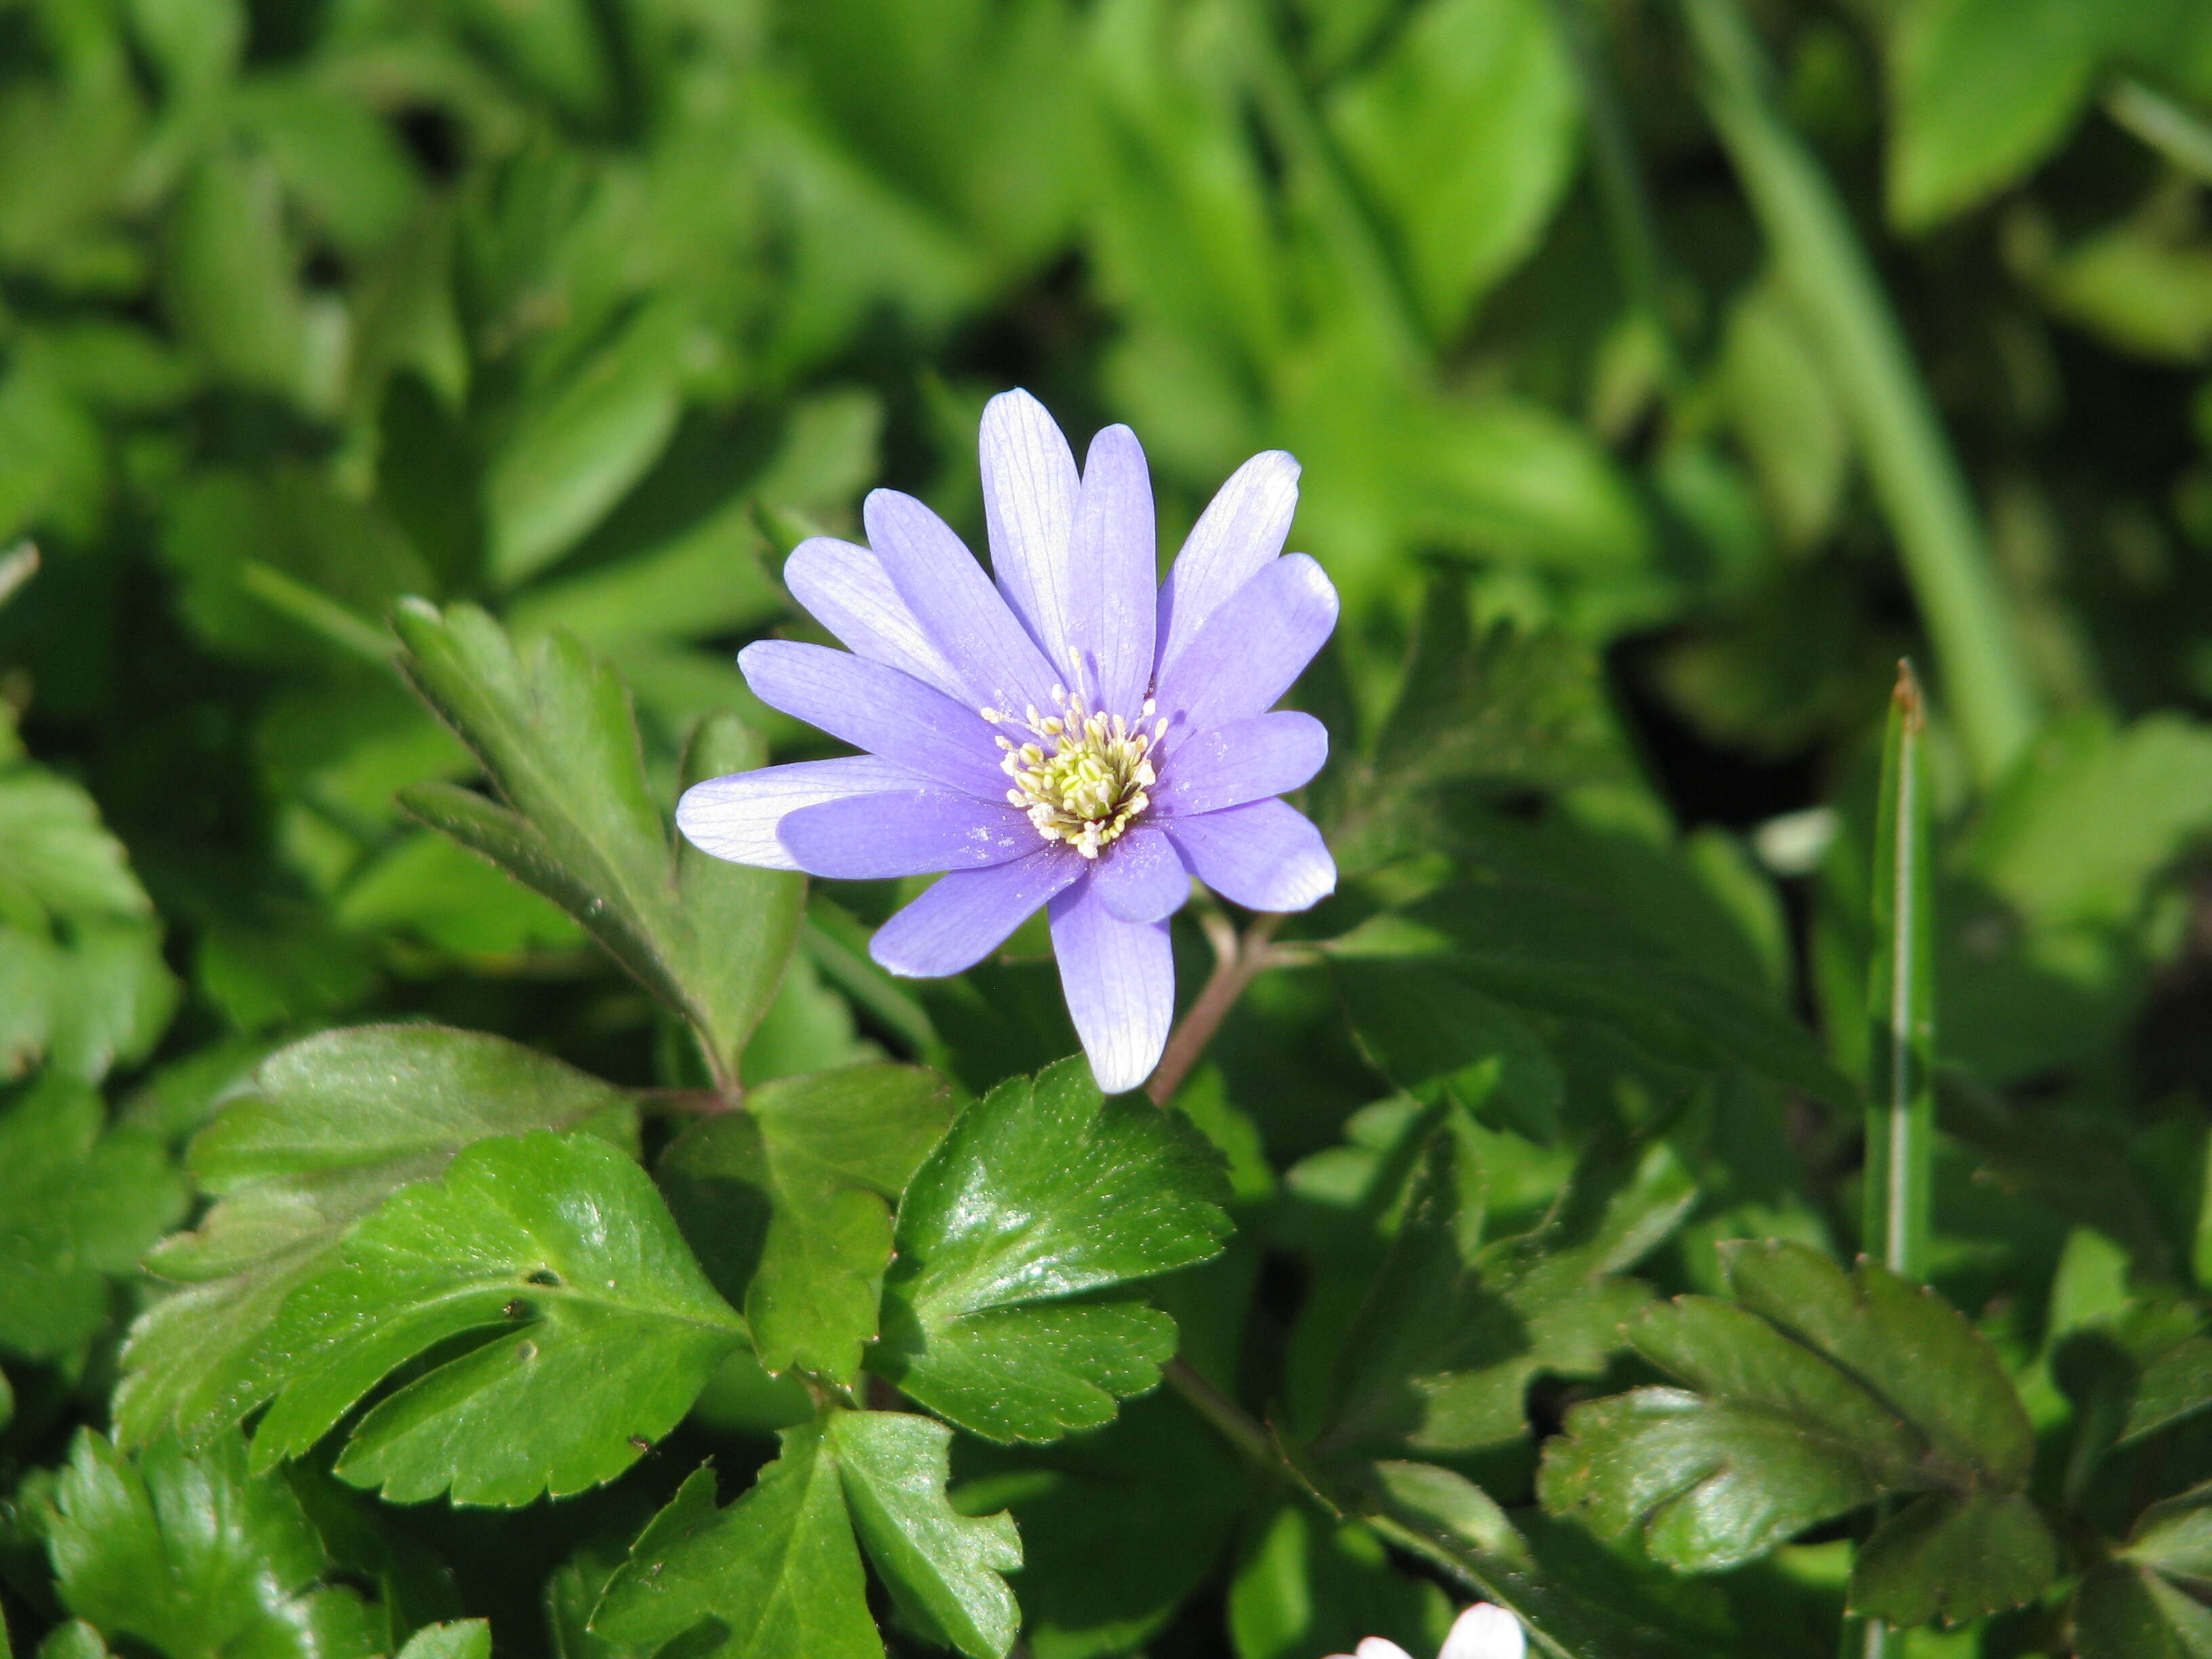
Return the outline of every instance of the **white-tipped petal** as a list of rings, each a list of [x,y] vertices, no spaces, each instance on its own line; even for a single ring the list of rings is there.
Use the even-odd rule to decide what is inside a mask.
[[[1074,458],[1066,441],[1042,404],[1026,391],[1017,390],[994,396],[983,411],[979,447],[989,547],[998,585],[1040,647],[1054,664],[1065,666],[1069,656],[1073,608],[1070,541],[1079,484]]]
[[[1440,1650],[1438,1659],[1524,1659],[1527,1641],[1520,1622],[1511,1611],[1484,1601],[1470,1607],[1458,1616]]]

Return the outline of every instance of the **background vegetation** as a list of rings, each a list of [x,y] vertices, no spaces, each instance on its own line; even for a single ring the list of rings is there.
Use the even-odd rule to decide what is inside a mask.
[[[582,921],[411,817],[490,769],[529,816],[483,726],[449,731],[397,673],[396,601],[482,605],[523,644],[567,629],[634,694],[649,797],[665,810],[699,723],[733,714],[784,759],[824,751],[748,696],[729,659],[746,638],[811,629],[776,586],[781,550],[811,526],[851,532],[867,486],[914,489],[982,545],[973,434],[988,395],[1026,385],[1076,434],[1127,419],[1150,453],[1170,550],[1219,479],[1257,448],[1288,447],[1306,468],[1295,532],[1345,593],[1346,624],[1298,697],[1330,722],[1339,759],[1312,791],[1348,880],[1289,940],[1366,940],[1261,975],[1181,1102],[1229,1159],[1236,1241],[1158,1293],[1229,1416],[1151,1394],[1105,1429],[1027,1451],[953,1443],[959,1507],[1015,1513],[1028,1563],[1014,1580],[1034,1659],[1147,1651],[1314,1659],[1371,1631],[1432,1641],[1453,1559],[1412,1533],[1338,1523],[1231,1443],[1256,1418],[1316,1454],[1456,1472],[1504,1505],[1483,1553],[1571,1652],[1832,1653],[1854,1526],[1809,1498],[1757,1538],[1661,1528],[1571,1449],[1628,1427],[1567,1410],[1670,1372],[1728,1400],[1620,1323],[1661,1292],[1790,1300],[1718,1241],[1780,1237],[1848,1262],[1859,1246],[1879,738],[1901,653],[1926,673],[1940,1135],[1924,1277],[1988,1339],[2034,1443],[1974,1445],[1945,1479],[2032,1503],[2045,1541],[1971,1540],[2006,1570],[1963,1592],[1924,1562],[1880,1591],[1918,1654],[2212,1654],[2212,1558],[2171,1499],[2210,1475],[2212,930],[2202,860],[2212,808],[2212,8],[2191,0],[14,0],[0,6],[0,545],[32,538],[0,575],[0,1620],[25,1653],[387,1653],[428,1620],[488,1616],[503,1655],[646,1653],[584,1626],[641,1525],[709,1450],[732,1497],[808,1402],[740,1354],[635,1469],[589,1495],[502,1510],[379,1500],[334,1479],[310,1423],[287,1473],[251,1472],[235,1432],[188,1457],[175,1436],[224,1378],[216,1315],[302,1245],[172,1231],[274,1172],[225,1099],[282,1112],[303,1036],[398,1019],[504,1036],[611,1081],[500,1074],[564,1130],[611,1111],[657,1154],[705,1079],[685,1026],[726,1042],[750,1085],[885,1056],[933,1065],[975,1096],[1073,1049],[1040,937],[954,982],[891,982],[864,955],[889,888],[811,893],[764,1017],[652,997],[598,951]],[[1478,1352],[1408,1351],[1500,1304],[1515,1335]],[[1449,968],[1401,960],[1388,927],[1411,914],[1451,942]],[[1491,1252],[1421,1280],[1405,1254],[1440,1236]],[[408,670],[435,700],[441,629],[416,616]],[[1187,996],[1207,966],[1197,917],[1179,924]],[[1924,1351],[1899,1327],[1854,1374]],[[713,981],[712,929],[674,983]],[[1389,1374],[1330,1379],[1347,1344]],[[1907,1488],[1864,1457],[1862,1496]]]

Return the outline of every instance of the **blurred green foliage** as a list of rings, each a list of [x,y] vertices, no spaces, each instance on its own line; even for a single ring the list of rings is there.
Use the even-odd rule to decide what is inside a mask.
[[[1016,383],[1079,436],[1130,421],[1148,448],[1170,549],[1218,480],[1254,450],[1290,449],[1304,466],[1294,544],[1328,568],[1346,622],[1298,696],[1331,725],[1338,761],[1310,794],[1348,883],[1292,933],[1345,942],[1335,962],[1255,986],[1181,1103],[1229,1160],[1239,1237],[1220,1261],[1175,1282],[1184,1355],[1325,1447],[1436,1461],[1370,1466],[1431,1558],[1507,1565],[1532,1549],[1594,1652],[1832,1652],[1848,1567],[1822,1534],[1686,1590],[1534,1506],[1538,1449],[1579,1394],[1650,1382],[1613,1328],[1632,1313],[1656,1353],[1673,1328],[1642,1309],[1662,1291],[1729,1290],[1717,1241],[1772,1236],[1847,1251],[1859,1213],[1850,1081],[1866,1067],[1875,769],[1887,695],[1902,651],[1929,671],[1943,1133],[1930,1275],[1991,1342],[2037,1438],[2000,1495],[2064,1516],[2062,1589],[2040,1529],[1988,1603],[2023,1607],[1912,1654],[2212,1653],[2185,1487],[2212,1473],[2212,6],[2206,0],[0,0],[0,1654],[500,1650],[614,1659],[626,1647],[584,1627],[680,1458],[526,1519],[398,1510],[343,1490],[314,1459],[264,1474],[231,1435],[186,1457],[164,1425],[229,1425],[274,1382],[237,1333],[257,1339],[344,1229],[476,1139],[526,1127],[636,1148],[634,1107],[606,1085],[516,1045],[674,1096],[867,1060],[917,1060],[976,1094],[1072,1047],[1036,940],[957,981],[892,982],[866,959],[885,886],[811,895],[796,882],[670,854],[657,814],[680,779],[821,750],[744,690],[730,657],[769,632],[809,635],[777,583],[780,556],[811,527],[850,532],[876,483],[912,489],[982,544],[972,441],[983,400]],[[1238,1659],[1293,1659],[1381,1630],[1432,1640],[1440,1604],[1368,1534],[1246,1490],[1224,1451],[1171,1400],[1146,1401],[1092,1439],[951,1451],[956,1500],[1018,1520],[1030,1567],[1012,1580],[1036,1659],[1218,1649],[1224,1599]],[[230,1143],[323,1050],[272,1051],[336,1025],[422,1015],[509,1040],[483,1061],[531,1109],[391,1149],[374,1117],[335,1125],[312,1177]],[[897,1180],[776,1139],[693,1134],[684,1159],[751,1194],[815,1193],[859,1259],[886,1237]],[[708,1384],[677,1446],[759,1465],[801,1392],[738,1355]],[[1510,1355],[1407,1341],[1364,1299],[1396,1270],[1534,1333]],[[848,1352],[876,1304],[866,1268],[779,1340]],[[213,1589],[137,1597],[151,1562],[184,1557],[197,1505],[228,1504],[228,1529],[195,1545]],[[1624,1527],[1641,1512],[1559,1453],[1550,1478]],[[127,1322],[157,1295],[139,1262],[191,1287],[156,1304],[112,1422]],[[398,1438],[377,1472],[410,1498],[439,1488]],[[703,1341],[649,1421],[657,1434],[721,1348]],[[555,1485],[584,1486],[629,1460],[620,1435]],[[1711,1565],[1714,1538],[1671,1534],[1657,1559]],[[1893,1570],[1880,1605],[1917,1613],[1926,1586]],[[865,1447],[784,1453],[793,1482]],[[354,1395],[301,1406],[302,1450]],[[1579,1420],[1632,1435],[1635,1392]],[[356,1101],[343,1079],[301,1085],[315,1111]],[[1698,1422],[1738,1409],[1733,1383],[1694,1396]],[[613,1153],[570,1155],[645,1194]],[[943,1484],[933,1441],[900,1456]]]

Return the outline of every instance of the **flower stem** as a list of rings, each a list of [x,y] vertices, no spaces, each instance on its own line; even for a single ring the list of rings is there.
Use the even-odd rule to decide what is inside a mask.
[[[1265,913],[1257,916],[1240,938],[1226,923],[1208,932],[1213,936],[1217,956],[1214,969],[1196,1000],[1173,1030],[1158,1066],[1145,1087],[1154,1103],[1164,1106],[1178,1089],[1250,981],[1270,961],[1269,943],[1284,919],[1280,914]]]
[[[1163,1367],[1163,1376],[1224,1439],[1259,1469],[1279,1471],[1281,1462],[1272,1437],[1266,1428],[1179,1355]]]
[[[2001,775],[2033,736],[2043,713],[2018,628],[1999,586],[1972,497],[1906,342],[1843,204],[1810,151],[1774,107],[1770,66],[1735,0],[1682,0],[1700,73],[1702,99],[1765,234],[1778,276],[1817,343],[1847,413],[1876,495],[1893,533],[1976,774],[1985,785]]]

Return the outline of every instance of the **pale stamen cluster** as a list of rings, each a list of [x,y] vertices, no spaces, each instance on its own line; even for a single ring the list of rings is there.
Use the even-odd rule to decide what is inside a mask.
[[[1169,726],[1166,718],[1152,720],[1156,705],[1149,698],[1143,706],[1143,720],[1133,726],[1121,717],[1089,710],[1082,696],[1054,685],[1053,694],[1060,712],[1044,715],[1032,704],[1018,719],[1012,712],[985,708],[979,712],[993,725],[1019,726],[1030,735],[1021,744],[1002,735],[995,740],[1004,753],[1000,767],[1014,782],[1006,799],[1024,812],[1046,841],[1066,841],[1086,859],[1096,859],[1150,803],[1146,791],[1158,781],[1154,766],[1146,757]]]

